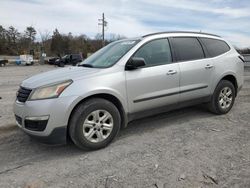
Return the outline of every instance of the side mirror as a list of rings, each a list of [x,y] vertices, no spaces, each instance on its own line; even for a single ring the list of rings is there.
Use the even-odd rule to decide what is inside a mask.
[[[132,70],[142,67],[146,65],[144,58],[134,57],[132,57],[127,63],[125,67],[125,70]]]

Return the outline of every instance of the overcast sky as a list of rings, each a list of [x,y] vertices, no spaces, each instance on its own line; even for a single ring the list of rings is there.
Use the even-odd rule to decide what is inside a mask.
[[[107,34],[114,33],[124,35],[127,37],[134,37],[153,32],[165,31],[182,30],[209,32],[220,35],[231,41],[235,45],[242,47],[250,47],[250,5],[249,0],[0,0],[0,24],[7,28],[11,25],[17,28],[21,31],[31,25],[35,27],[37,31],[43,32],[47,30],[52,34],[54,29],[58,28],[59,32],[65,33],[72,32],[74,35],[85,34],[93,38],[98,32],[101,32],[101,28],[98,24],[98,17],[100,19],[103,11],[108,22],[106,30]]]

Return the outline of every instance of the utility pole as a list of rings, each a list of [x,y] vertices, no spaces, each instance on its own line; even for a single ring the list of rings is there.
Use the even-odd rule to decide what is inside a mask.
[[[104,31],[105,33],[105,27],[106,27],[108,22],[105,20],[104,13],[102,15],[102,19],[98,19],[99,22],[101,22],[97,24],[102,26],[102,45],[105,46],[105,39],[104,35],[105,37]]]

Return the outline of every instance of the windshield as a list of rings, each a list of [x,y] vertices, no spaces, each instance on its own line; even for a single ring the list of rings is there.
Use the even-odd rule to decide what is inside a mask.
[[[124,40],[122,41],[118,41],[111,43],[105,47],[99,50],[81,63],[78,65],[81,66],[97,68],[105,68],[109,67],[113,65],[122,57],[134,46],[140,41],[138,40]]]

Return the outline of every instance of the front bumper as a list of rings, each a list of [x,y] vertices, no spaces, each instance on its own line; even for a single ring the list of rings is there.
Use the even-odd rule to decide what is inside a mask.
[[[58,127],[53,130],[48,136],[39,136],[28,133],[27,134],[32,138],[40,142],[47,144],[57,145],[60,144],[66,144],[67,140],[67,127],[65,126],[63,127]]]
[[[17,101],[14,104],[14,113],[16,118],[16,122],[19,127],[25,132],[29,135],[41,141],[46,143],[57,144],[66,143],[67,131],[67,126],[69,117],[72,110],[74,106],[74,101],[78,98],[75,96],[68,96],[64,97],[61,97],[53,99],[36,100],[32,101],[26,101],[25,103],[21,103]]]

